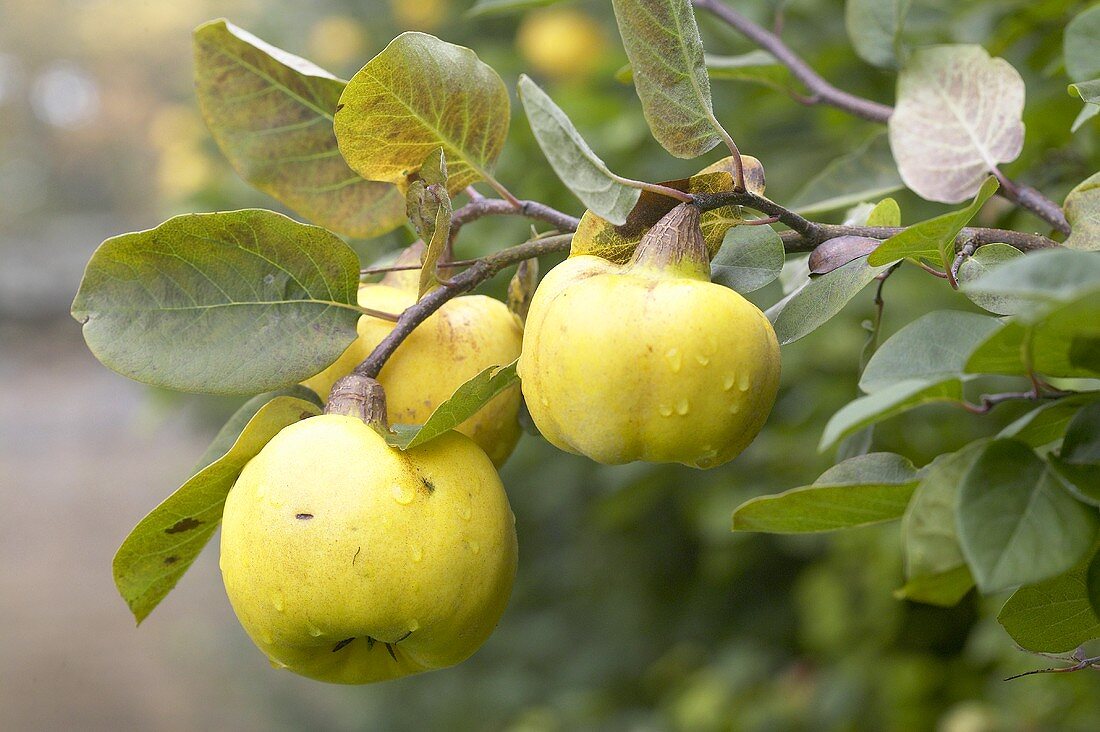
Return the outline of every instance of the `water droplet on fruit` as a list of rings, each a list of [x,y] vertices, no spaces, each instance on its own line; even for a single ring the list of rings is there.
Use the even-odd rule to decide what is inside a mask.
[[[695,356],[697,361],[701,366],[705,366],[709,364],[710,358],[704,354],[700,353]]]
[[[420,562],[423,557],[423,551],[421,547],[414,544],[411,548],[411,557],[414,562]]]
[[[263,643],[267,645],[272,645],[274,641],[273,637],[270,633],[265,631],[261,634],[260,638]]]
[[[734,414],[738,413],[740,410],[740,404],[737,402],[735,402],[730,405],[729,409],[729,413]]]
[[[545,407],[549,406],[549,401],[547,397],[543,396],[540,400],[541,404]]]
[[[409,505],[414,499],[414,491],[406,485],[397,483],[394,483],[391,488],[391,493],[395,501],[399,504],[404,505]]]
[[[420,627],[419,622],[415,619],[413,619],[408,622],[408,628],[409,632],[413,632],[418,631]]]
[[[462,504],[459,509],[459,513],[462,519],[468,521],[471,519],[472,513],[471,507],[467,504]]]
[[[746,371],[741,374],[738,381],[738,386],[739,390],[743,392],[748,391],[750,384],[750,374]]]
[[[287,668],[286,664],[279,661],[273,659],[269,659],[269,663],[272,668],[281,670]]]
[[[323,631],[319,628],[315,626],[311,623],[307,623],[307,633],[312,637],[319,637],[323,635]]]
[[[677,405],[676,410],[677,414],[682,416],[688,414],[690,407],[689,401],[685,398],[680,400]]]
[[[659,413],[663,416],[667,417],[672,415],[673,412],[671,407],[665,404],[661,404],[658,408]]]
[[[475,555],[479,554],[481,549],[480,545],[477,541],[468,539],[463,541],[464,542],[468,550]]]
[[[273,606],[277,611],[281,612],[285,611],[285,605],[283,593],[279,591],[276,591],[272,598],[272,602]]]
[[[726,392],[733,388],[736,379],[735,374],[731,373],[724,378],[723,384],[723,388]]]
[[[680,371],[682,363],[682,356],[680,352],[677,348],[672,348],[667,351],[665,355],[672,371],[675,373]]]

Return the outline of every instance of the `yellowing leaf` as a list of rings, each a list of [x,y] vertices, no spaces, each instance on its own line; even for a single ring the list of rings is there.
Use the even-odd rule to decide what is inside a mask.
[[[365,178],[390,182],[404,188],[409,176],[417,172],[430,149],[442,147],[449,166],[448,192],[453,195],[475,181],[488,178],[503,145],[509,125],[509,95],[500,77],[468,48],[454,45],[424,33],[408,32],[401,34],[354,75],[341,95],[334,126],[340,150],[352,168]]]
[[[924,199],[956,204],[975,195],[995,165],[1014,160],[1022,149],[1024,134],[1022,116],[1025,88],[1019,73],[1004,59],[990,57],[982,47],[973,45],[941,45],[921,49],[913,54],[899,76],[897,90],[897,103],[888,123],[891,148],[903,182]]]

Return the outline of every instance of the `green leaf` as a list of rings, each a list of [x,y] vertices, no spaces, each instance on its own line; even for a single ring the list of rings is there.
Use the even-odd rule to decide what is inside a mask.
[[[860,257],[826,274],[812,279],[768,310],[766,314],[771,321],[781,345],[785,345],[803,337],[822,325],[834,316],[885,268],[868,266],[866,257]]]
[[[1064,398],[1043,405],[1027,413],[1005,427],[996,437],[1003,438],[1012,438],[1024,442],[1035,449],[1062,439],[1070,422],[1082,406],[1089,404],[1100,398],[1100,392],[1087,392]]]
[[[625,49],[633,70],[633,81],[653,137],[671,154],[681,158],[694,158],[707,152],[720,142],[724,132],[714,116],[709,82],[700,35],[689,0],[613,0],[613,8]]]
[[[1100,173],[1096,173],[1080,183],[1067,195],[1064,205],[1065,216],[1072,227],[1072,232],[1065,242],[1064,246],[1080,250],[1095,251],[1100,250]]]
[[[832,161],[796,193],[789,204],[790,208],[805,216],[812,216],[851,206],[862,201],[873,200],[904,187],[890,150],[886,132],[876,132],[852,152]]]
[[[711,280],[744,294],[759,289],[777,278],[783,266],[785,254],[781,238],[770,226],[736,226],[727,231],[721,248],[711,261]]]
[[[1067,91],[1070,95],[1081,99],[1085,103],[1081,111],[1071,126],[1071,132],[1075,132],[1087,121],[1100,113],[1100,78],[1099,78],[1068,85]]]
[[[824,452],[848,435],[869,425],[877,423],[927,403],[943,401],[962,401],[962,384],[959,379],[953,378],[933,383],[920,379],[902,381],[882,388],[869,395],[854,400],[836,412],[826,425],[820,441],[819,451]]]
[[[1035,372],[1049,376],[1091,378],[1100,376],[1100,289],[1052,311],[1034,326],[1018,320],[1011,321],[976,348],[967,362],[966,371],[973,373],[991,373],[1011,375],[1028,375],[1028,361]]]
[[[354,250],[326,229],[301,224],[279,214],[261,209],[205,214],[190,214],[172,218],[154,229],[109,238],[93,253],[72,308],[72,316],[82,323],[87,345],[101,362],[125,376],[151,384],[186,391],[248,394],[285,387],[319,372],[338,358],[357,335],[359,263]]]
[[[114,558],[113,571],[116,586],[139,624],[173,588],[212,536],[220,522],[226,496],[246,464],[283,428],[300,420],[320,414],[321,410],[314,402],[284,396],[273,399],[257,410],[228,451],[224,455],[196,474],[139,522],[122,544]]]
[[[332,129],[332,118],[346,83],[308,61],[271,46],[223,19],[200,25],[194,33],[195,83],[199,106],[217,144],[236,172],[246,181],[312,221],[344,235],[365,238],[376,236],[401,226],[404,216],[401,193],[389,184],[366,181],[350,169],[341,156]]]
[[[506,139],[510,115],[508,92],[501,78],[471,50],[419,32],[403,32],[353,76],[341,96],[333,125],[340,150],[351,167],[365,178],[405,186],[408,177],[418,172],[426,149],[442,147],[449,165],[448,192],[453,195],[480,179],[491,180],[491,171]]]
[[[1100,613],[1100,554],[1094,554],[1085,573],[1086,587],[1091,607],[1094,613]]]
[[[1090,563],[1087,559],[1066,573],[1043,582],[1019,588],[1005,603],[998,616],[998,621],[1017,644],[1028,650],[1051,653],[1069,652],[1086,642],[1100,637],[1100,618],[1090,600],[1089,575]]]
[[[858,386],[865,392],[872,393],[906,380],[940,381],[952,377],[961,377],[970,353],[992,333],[1002,326],[996,318],[969,312],[946,310],[928,313],[908,324],[888,339],[877,349],[864,370]]]
[[[973,302],[987,311],[1001,315],[1014,314],[1021,305],[1009,294],[993,294],[966,287],[984,276],[993,268],[1023,255],[1019,250],[1009,245],[1001,243],[992,243],[978,248],[973,255],[965,259],[959,269],[958,281],[964,294]]]
[[[1063,48],[1067,73],[1072,81],[1081,81],[1100,77],[1100,55],[1096,52],[1100,44],[1100,6],[1094,5],[1075,16],[1067,25],[1063,37]]]
[[[901,31],[911,0],[846,0],[845,17],[847,33],[857,54],[865,61],[875,66],[887,68],[897,68],[899,53],[901,46]]]
[[[920,48],[909,57],[898,78],[895,108],[887,123],[891,146],[902,179],[909,188],[925,199],[946,203],[958,203],[972,197],[985,185],[983,181],[998,164],[1012,161],[1021,153],[1024,137],[1023,113],[1025,85],[1019,73],[1004,59],[992,57],[979,45],[939,45]]]
[[[1071,125],[1070,129],[1072,133],[1077,132],[1086,122],[1100,114],[1100,102],[1093,102],[1090,96]],[[1075,88],[1075,85],[1071,85],[1071,88]]]
[[[310,389],[298,383],[288,388],[256,395],[240,406],[221,428],[198,461],[193,471],[197,472],[224,456],[234,445],[246,426],[260,409],[277,397],[290,397],[312,403],[320,410],[324,405],[320,397]]]
[[[423,241],[427,242],[422,256],[418,284],[418,300],[439,283],[436,272],[437,262],[446,249],[450,238],[453,211],[451,201],[446,189],[448,176],[446,160],[441,147],[428,155],[421,167],[417,179],[410,182],[407,194],[407,210],[409,218]]]
[[[1011,297],[1016,304],[1015,313],[1026,318],[1027,322],[1035,322],[1057,307],[1066,304],[1100,288],[1100,257],[1089,253],[1062,248],[1053,248],[1039,251],[1013,259],[992,269],[982,277],[963,286],[967,295]]]
[[[973,443],[959,451],[940,456],[924,469],[922,479],[909,504],[901,526],[902,543],[905,553],[907,583],[901,590],[905,597],[917,601],[940,605],[953,605],[974,585],[959,543],[956,521],[956,512],[961,482],[981,452],[982,443]]]
[[[1050,464],[1066,482],[1072,493],[1081,500],[1094,506],[1100,506],[1100,403],[1094,402],[1083,406],[1073,418],[1066,431],[1059,455],[1048,457]],[[1100,392],[1093,395],[1100,398]]]
[[[871,453],[846,460],[822,474],[813,485],[792,489],[776,495],[758,497],[743,504],[733,513],[733,530],[772,533],[807,533],[828,531],[883,522],[900,518],[918,481],[918,473],[911,463],[902,456],[890,453]]]
[[[707,68],[708,76],[711,80],[728,81],[740,81],[754,83],[785,92],[789,91],[793,86],[790,71],[771,54],[761,49],[757,49],[743,54],[732,56],[720,56],[704,53],[704,62]],[[629,63],[616,72],[615,77],[617,81],[628,84],[633,82],[633,69]]]
[[[950,267],[954,259],[956,236],[974,217],[989,198],[995,193],[999,186],[996,179],[991,176],[986,178],[975,197],[968,206],[960,210],[933,218],[908,227],[883,242],[876,251],[871,254],[868,260],[871,265],[882,265],[906,258],[923,258],[942,263],[945,268]]]
[[[900,208],[895,199],[887,197],[883,199],[877,204],[872,209],[866,218],[865,225],[873,227],[901,227],[901,213]]]
[[[517,362],[502,366],[490,366],[463,384],[446,400],[439,404],[423,425],[394,425],[386,438],[389,443],[404,450],[416,447],[455,428],[478,411],[483,406],[495,397],[520,381],[516,371]]]
[[[612,173],[605,164],[591,149],[562,110],[527,75],[521,75],[518,85],[518,92],[536,140],[559,178],[590,210],[615,225],[622,225],[639,199],[640,190],[622,184],[622,178]]]
[[[498,16],[517,13],[530,9],[548,6],[562,2],[562,0],[479,0],[464,14],[468,18]]]
[[[1100,521],[1096,509],[1087,507],[1071,497],[1059,479],[1026,444],[1013,440],[995,440],[986,444],[962,482],[956,517],[961,547],[979,588],[986,594],[1043,581],[1067,571],[1079,562],[1093,544]]]

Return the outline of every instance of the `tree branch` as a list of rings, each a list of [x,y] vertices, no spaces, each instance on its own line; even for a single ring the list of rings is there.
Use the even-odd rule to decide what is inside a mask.
[[[768,51],[810,90],[811,94],[801,100],[810,103],[824,103],[866,120],[886,124],[893,112],[893,107],[842,91],[823,78],[775,34],[763,28],[719,0],[693,0],[694,6],[707,11],[739,32],[760,47]],[[1033,187],[1014,183],[995,168],[991,171],[1001,183],[1000,195],[1034,214],[1063,234],[1070,234],[1071,228],[1061,208]]]
[[[520,245],[499,251],[482,258],[438,288],[430,292],[402,313],[392,331],[378,344],[367,358],[354,369],[353,373],[376,379],[386,361],[415,328],[448,301],[474,288],[508,266],[533,258],[548,254],[568,251],[573,234],[563,234],[531,240]],[[514,208],[506,201],[502,201],[510,209]]]
[[[576,230],[580,220],[541,203],[528,200],[520,201],[518,207],[503,199],[481,197],[483,196],[472,197],[470,202],[453,212],[451,225],[450,238],[453,243],[462,225],[487,216],[509,215],[522,216],[550,223],[561,231],[571,232]]]

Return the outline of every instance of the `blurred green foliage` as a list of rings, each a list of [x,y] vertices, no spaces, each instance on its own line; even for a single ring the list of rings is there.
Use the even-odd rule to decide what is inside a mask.
[[[1002,677],[1052,663],[1017,650],[992,618],[1000,599],[969,596],[955,609],[941,609],[894,600],[891,591],[903,584],[896,523],[824,538],[733,535],[729,528],[731,510],[748,498],[811,483],[833,460],[815,450],[826,419],[857,394],[858,369],[874,294],[869,289],[819,332],[783,349],[783,387],[765,433],[738,460],[712,472],[651,465],[599,466],[528,436],[502,472],[517,519],[521,564],[512,603],[495,635],[473,659],[453,669],[366,688],[330,689],[247,663],[256,675],[246,681],[257,707],[269,710],[270,728],[545,730],[980,730],[1100,728],[1100,680],[1094,672],[1033,676],[1005,684]],[[22,221],[3,216],[0,239],[17,240],[30,221],[75,212],[114,212],[113,228],[148,228],[172,212],[278,205],[237,180],[202,127],[190,89],[189,23],[236,11],[230,19],[275,45],[310,58],[346,78],[403,29],[422,29],[471,47],[511,85],[522,71],[539,80],[612,170],[653,181],[679,178],[697,170],[700,162],[672,159],[651,140],[632,88],[613,79],[625,60],[608,2],[575,2],[524,14],[465,19],[466,0],[193,3],[191,8],[116,0],[75,8],[53,49],[17,44],[15,28],[32,38],[36,22],[21,5],[9,4],[5,40],[34,70],[68,48],[84,49],[70,56],[99,81],[100,114],[114,121],[114,130],[50,128],[26,111],[0,105],[4,127],[14,131],[0,149],[1,174],[30,149],[49,149],[42,192]],[[908,43],[975,41],[1012,62],[1028,84],[1026,151],[1004,172],[1057,200],[1100,166],[1095,123],[1069,134],[1081,102],[1066,95],[1060,57],[1062,27],[1088,3],[1065,0],[916,0],[905,29]],[[768,174],[768,196],[782,202],[831,160],[857,147],[876,127],[826,107],[805,107],[770,89],[715,81],[715,112],[744,152],[760,158]],[[781,7],[785,40],[839,87],[886,103],[893,99],[893,76],[859,62],[848,43],[840,0],[739,3],[766,26]],[[902,452],[918,465],[1006,425],[1026,408],[1006,404],[984,418],[935,405],[875,428],[874,449]],[[581,210],[546,164],[515,102],[513,124],[496,176],[516,193],[579,215]],[[977,309],[944,283],[906,267],[887,282],[884,336],[934,308]],[[592,59],[555,75],[537,53],[516,43],[556,12],[585,26]],[[528,222],[493,218],[464,228],[456,255],[474,256],[526,239]],[[707,51],[728,56],[752,47],[729,29],[699,17]],[[1000,202],[984,211],[981,224],[1039,231],[1039,221]],[[903,192],[898,198],[906,224],[947,210]],[[402,230],[380,241],[354,243],[366,262],[412,237]],[[212,423],[232,406],[214,398],[172,397],[165,408],[199,403]],[[764,306],[781,296],[775,283],[751,297]],[[258,655],[243,634],[225,654]],[[508,272],[485,289],[503,297]]]

